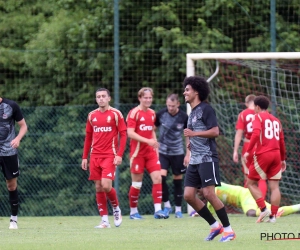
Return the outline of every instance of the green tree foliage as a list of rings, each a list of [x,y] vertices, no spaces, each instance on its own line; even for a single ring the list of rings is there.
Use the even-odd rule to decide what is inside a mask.
[[[114,78],[113,61],[114,16],[113,9],[113,1],[67,0],[53,1],[32,0],[28,1],[10,1],[0,1],[0,83],[2,94],[17,100],[24,106],[41,105],[89,104],[93,97],[95,88],[100,85],[111,89]],[[120,103],[136,103],[136,92],[142,86],[150,86],[154,88],[156,97],[155,102],[162,103],[165,93],[177,89],[185,75],[185,54],[189,52],[261,52],[270,51],[270,0],[256,1],[217,0],[195,1],[142,1],[130,0],[119,2],[120,16]],[[277,51],[300,51],[298,38],[300,13],[296,0],[292,1],[283,1],[277,4]]]

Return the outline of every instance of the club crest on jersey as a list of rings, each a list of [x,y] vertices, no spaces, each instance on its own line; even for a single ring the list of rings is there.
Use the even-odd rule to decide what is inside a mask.
[[[7,114],[4,113],[2,117],[4,118],[2,119],[7,119],[8,118]]]
[[[192,118],[192,122],[195,123],[197,119],[197,117],[195,116]]]
[[[176,129],[180,129],[179,130],[183,128],[183,124],[178,123],[176,127],[178,128]]]
[[[152,116],[152,121],[154,121],[154,116]]]
[[[110,123],[111,121],[111,116],[108,116],[107,119],[107,123]]]

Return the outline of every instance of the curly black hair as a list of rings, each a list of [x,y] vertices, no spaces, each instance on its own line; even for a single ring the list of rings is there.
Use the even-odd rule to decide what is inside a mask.
[[[205,78],[198,76],[189,76],[191,77],[186,77],[184,80],[183,85],[184,89],[187,85],[190,85],[191,86],[193,90],[194,90],[199,93],[198,94],[200,101],[205,101],[207,98],[210,92],[209,86],[208,83]]]
[[[255,106],[259,106],[262,110],[267,110],[269,106],[270,101],[269,100],[266,96],[260,95],[261,96],[257,96],[254,100],[254,104]]]

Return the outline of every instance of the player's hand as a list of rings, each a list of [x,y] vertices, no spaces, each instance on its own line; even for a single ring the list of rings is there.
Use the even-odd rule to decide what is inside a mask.
[[[243,156],[243,158],[245,162],[246,164],[247,162],[247,158],[249,155],[249,153],[247,151]]]
[[[190,159],[190,155],[188,154],[189,155],[185,155],[183,163],[184,166],[187,167],[189,163]]]
[[[81,166],[83,170],[87,170],[88,166],[88,164],[87,159],[82,159],[82,161]]]
[[[16,138],[12,140],[10,144],[12,148],[18,148],[20,144],[20,140],[16,137]]]
[[[239,153],[235,152],[233,154],[233,161],[236,163],[238,163],[238,154]]]
[[[281,170],[283,173],[286,169],[286,161],[282,161],[281,164]]]
[[[159,148],[159,144],[157,140],[153,139],[148,139],[148,145],[156,149]]]
[[[121,165],[122,161],[122,157],[116,155],[114,159],[113,164],[116,165],[116,166]]]
[[[194,135],[194,131],[191,130],[187,128],[183,130],[184,136],[187,137],[193,137]]]

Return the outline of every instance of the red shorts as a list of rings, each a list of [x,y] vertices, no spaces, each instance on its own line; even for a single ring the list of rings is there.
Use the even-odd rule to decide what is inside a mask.
[[[271,180],[280,180],[282,176],[281,167],[281,157],[280,152],[279,150],[275,150],[273,151],[265,152],[265,153],[258,155],[254,155],[253,159],[254,159],[250,167],[249,166],[249,171],[248,178],[252,180],[268,179]]]
[[[90,169],[90,173],[89,180],[100,180],[103,178],[114,180],[116,167],[113,163],[114,159],[114,157],[99,158],[91,156],[89,166]]]
[[[160,171],[161,169],[161,167],[158,156],[155,150],[152,151],[151,151],[145,156],[141,156],[137,155],[136,157],[134,156],[130,156],[130,169],[131,173],[137,174],[141,174],[144,173],[144,169],[145,169],[149,172],[147,173],[151,173],[155,171]]]

